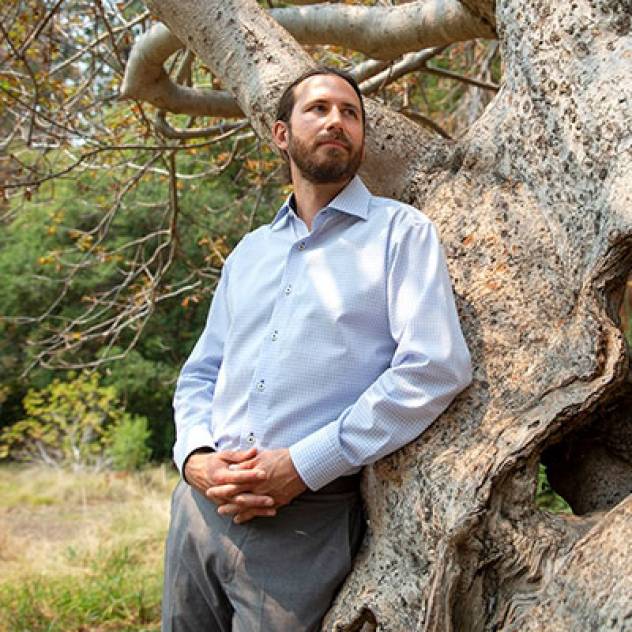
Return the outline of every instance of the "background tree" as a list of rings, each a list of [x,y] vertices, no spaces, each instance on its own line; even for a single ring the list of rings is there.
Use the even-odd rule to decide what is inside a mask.
[[[149,10],[170,28],[153,30],[130,52],[133,38],[150,26],[149,15],[136,3],[19,2],[2,9],[4,132],[5,225],[13,227],[19,214],[45,201],[68,175],[88,189],[68,183],[78,204],[101,186],[102,200],[67,223],[58,213],[49,215],[46,237],[62,242],[32,255],[45,258],[36,282],[49,285],[44,309],[24,319],[16,308],[3,326],[17,341],[26,326],[30,343],[18,366],[94,365],[125,354],[143,341],[161,308],[194,309],[214,285],[224,248],[274,207],[277,188],[270,186],[277,163],[265,146],[280,90],[315,59],[351,67],[369,95],[368,161],[361,173],[373,191],[414,203],[433,219],[442,235],[476,372],[474,383],[419,441],[367,470],[364,491],[372,527],[356,565],[327,618],[327,626],[395,630],[564,629],[625,628],[626,601],[630,591],[630,418],[624,392],[628,353],[616,321],[631,258],[630,113],[631,7],[628,0],[579,0],[573,3],[465,0],[266,8],[245,0],[205,2],[153,0]],[[538,510],[533,502],[540,459],[547,463],[577,515],[552,515]],[[155,105],[113,101],[128,56],[124,94]],[[161,326],[148,355],[140,348],[139,362],[153,362],[160,354]],[[222,202],[199,202],[206,188],[215,188]],[[505,79],[499,89],[498,50],[502,58]],[[499,38],[490,44],[472,43],[474,37]],[[241,125],[244,116],[259,137]],[[171,58],[183,45],[191,52]]]
[[[143,107],[116,100],[133,37],[150,25],[147,9],[138,2],[56,2],[28,0],[4,4],[0,10],[0,145],[0,225],[0,274],[4,283],[0,301],[0,428],[25,417],[22,402],[30,385],[41,389],[51,382],[56,370],[107,365],[104,381],[115,386],[129,412],[149,416],[152,424],[151,442],[154,458],[167,458],[173,442],[171,399],[174,380],[204,321],[207,305],[225,255],[266,209],[279,192],[268,187],[261,168],[265,158],[261,145],[250,130],[219,125],[201,140],[170,139],[156,128]]]

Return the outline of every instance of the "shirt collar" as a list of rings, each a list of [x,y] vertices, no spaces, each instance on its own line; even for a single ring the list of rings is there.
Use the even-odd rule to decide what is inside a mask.
[[[366,220],[368,216],[368,212],[371,195],[359,176],[356,175],[346,186],[326,207],[332,209]],[[273,230],[281,228],[284,224],[290,212],[294,212],[294,195],[292,192],[286,199],[269,226]]]

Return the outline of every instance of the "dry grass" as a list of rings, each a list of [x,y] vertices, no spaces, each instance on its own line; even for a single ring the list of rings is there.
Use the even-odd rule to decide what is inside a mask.
[[[6,466],[0,468],[0,630],[14,631],[59,630],[157,630],[163,547],[168,521],[170,493],[177,479],[165,466],[134,474],[92,473],[74,473],[43,468]]]

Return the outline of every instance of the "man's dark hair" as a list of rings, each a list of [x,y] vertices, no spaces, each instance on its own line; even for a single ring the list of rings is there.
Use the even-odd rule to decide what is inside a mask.
[[[346,81],[353,89],[357,95],[360,101],[363,127],[365,127],[365,111],[362,94],[358,85],[353,76],[346,72],[333,67],[321,66],[317,66],[303,73],[287,86],[280,99],[277,108],[276,119],[284,122],[289,125],[291,114],[295,104],[295,88],[304,81],[309,78],[314,76],[329,75],[334,75],[339,77]]]

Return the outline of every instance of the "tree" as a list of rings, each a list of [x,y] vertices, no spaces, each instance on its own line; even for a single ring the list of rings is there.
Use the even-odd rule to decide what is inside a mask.
[[[269,194],[264,181],[241,185],[259,172],[263,157],[259,141],[243,126],[214,126],[202,140],[191,142],[171,138],[157,129],[143,105],[117,101],[118,88],[133,39],[150,21],[148,11],[137,1],[122,3],[104,1],[64,3],[52,0],[19,0],[0,9],[0,73],[0,191],[0,249],[13,248],[19,223],[29,216],[38,222],[28,230],[39,234],[34,248],[21,250],[18,257],[38,263],[21,268],[21,298],[36,284],[45,290],[24,303],[15,297],[0,306],[0,341],[28,339],[9,364],[13,366],[75,369],[123,359],[146,333],[149,320],[169,302],[172,314],[181,301],[195,311],[195,305],[210,295],[228,247],[248,230]],[[14,276],[18,261],[12,261],[0,270]]]
[[[223,228],[212,235],[186,205],[187,183],[201,183],[197,196],[215,173],[229,174],[241,232],[258,219],[275,163],[261,141],[228,115],[246,116],[265,141],[277,97],[285,83],[313,62],[297,42],[335,62],[350,63],[365,92],[380,99],[369,103],[369,162],[362,173],[372,189],[421,206],[442,232],[477,373],[474,384],[417,443],[368,470],[364,489],[372,526],[364,551],[327,620],[357,628],[375,621],[382,629],[622,629],[629,584],[630,462],[630,399],[626,392],[627,350],[616,326],[617,310],[630,260],[630,180],[625,169],[630,157],[630,0],[579,1],[571,3],[505,1],[496,7],[482,0],[412,2],[396,6],[335,5],[273,8],[268,15],[252,1],[192,3],[154,0],[150,8],[171,30],[152,31],[130,55],[131,42],[152,20],[139,2],[22,0],[2,8],[0,144],[1,223],[6,226],[35,200],[43,206],[63,182],[88,209],[74,227],[57,211],[50,213],[48,230],[64,239],[58,247],[31,253],[44,266],[33,278],[61,291],[44,297],[40,315],[12,319],[1,331],[4,361],[20,340],[15,324],[35,328],[29,361],[44,367],[94,365],[127,354],[156,319],[156,307],[180,302],[192,306],[209,292],[221,263],[221,235],[237,233]],[[547,464],[552,485],[562,492],[578,516],[554,516],[537,511],[532,501],[540,460]],[[457,96],[448,89],[443,100],[457,116],[448,119],[434,107],[418,108],[425,90],[419,76],[480,86]],[[444,63],[459,48],[477,59],[478,77],[457,74]],[[116,89],[129,56],[127,94],[161,107],[153,121],[151,105],[116,102]],[[131,235],[117,234],[121,216],[142,203],[147,212]],[[497,37],[506,77],[499,91],[495,45],[472,45],[470,37]],[[17,260],[9,272],[13,285],[32,300]],[[186,224],[192,228],[202,256],[183,246]],[[165,73],[163,63],[182,43],[189,47]],[[96,291],[81,276],[91,269],[104,277]],[[199,115],[216,113],[224,118],[198,127]],[[193,204],[216,217],[217,203]],[[155,335],[153,362],[161,354],[161,335]],[[313,47],[318,41],[330,43],[323,54]],[[249,194],[239,188],[239,178],[252,186]],[[135,65],[145,52],[151,64]],[[85,295],[82,312],[74,299]],[[214,91],[192,89],[202,82]],[[483,115],[467,129],[495,94]]]
[[[622,398],[628,366],[626,345],[616,319],[632,255],[632,182],[628,171],[632,152],[632,35],[632,6],[628,0],[525,1],[451,0],[368,7],[343,4],[264,9],[252,1],[150,0],[150,10],[169,28],[157,27],[136,44],[128,64],[124,93],[176,112],[246,116],[260,137],[268,138],[278,94],[290,80],[314,62],[300,44],[336,44],[367,53],[378,60],[400,60],[367,62],[372,69],[396,68],[431,48],[477,37],[498,37],[506,80],[480,118],[458,140],[447,140],[373,100],[368,100],[368,156],[362,174],[372,190],[419,206],[436,222],[445,245],[462,320],[474,359],[475,382],[418,441],[368,469],[363,486],[371,526],[365,545],[326,620],[327,629],[452,630],[627,629],[629,620],[632,514],[630,479],[631,454],[629,399]],[[578,514],[586,504],[601,511],[579,515],[552,515],[536,509],[534,495],[540,459],[554,464],[577,453],[577,438],[600,433],[604,419],[628,441],[600,451],[597,469],[564,473],[575,477],[576,498],[592,494],[588,477],[613,473],[607,497],[593,497],[588,504],[569,499]],[[203,91],[172,81],[162,65],[166,58],[184,45],[207,64],[225,92]],[[591,440],[579,442],[590,454]]]

